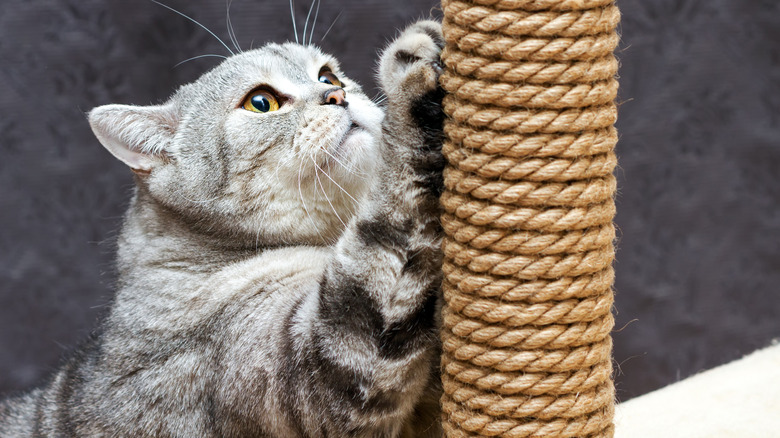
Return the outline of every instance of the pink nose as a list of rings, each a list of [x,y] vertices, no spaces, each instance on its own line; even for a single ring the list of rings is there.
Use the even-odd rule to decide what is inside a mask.
[[[348,104],[346,100],[346,95],[345,91],[341,88],[337,88],[327,91],[324,96],[324,100],[323,104],[328,105],[337,105],[346,107]]]

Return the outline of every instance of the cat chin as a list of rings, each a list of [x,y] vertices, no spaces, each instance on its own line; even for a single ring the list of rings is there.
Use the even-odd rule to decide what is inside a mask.
[[[328,168],[335,172],[343,171],[345,175],[356,173],[365,175],[373,172],[378,157],[374,135],[364,128],[353,125],[345,135],[342,141],[335,144],[328,153],[333,159],[327,160],[329,164]]]

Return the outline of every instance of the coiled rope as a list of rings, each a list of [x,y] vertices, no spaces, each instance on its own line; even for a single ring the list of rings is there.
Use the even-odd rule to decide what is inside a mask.
[[[446,46],[441,56],[446,67],[440,83],[448,93],[444,100],[446,140],[443,149],[449,164],[444,175],[446,189],[441,198],[445,233],[443,340],[443,426],[447,437],[607,437],[613,435],[614,387],[611,378],[612,285],[613,281],[615,169],[617,62],[613,54],[619,39],[615,30],[621,16],[613,0],[442,0]]]

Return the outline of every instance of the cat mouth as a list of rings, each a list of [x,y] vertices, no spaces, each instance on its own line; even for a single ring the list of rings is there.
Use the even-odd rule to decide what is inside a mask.
[[[346,140],[353,134],[354,134],[359,131],[363,130],[363,128],[357,123],[353,121],[343,135],[341,139],[337,144],[337,147],[343,145]]]

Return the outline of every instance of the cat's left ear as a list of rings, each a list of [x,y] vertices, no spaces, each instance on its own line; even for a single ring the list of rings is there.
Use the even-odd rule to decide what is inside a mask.
[[[90,125],[98,140],[117,158],[125,163],[136,173],[149,173],[157,165],[165,161],[170,146],[178,126],[179,118],[175,106],[171,103],[153,106],[110,105],[100,106],[90,111],[88,115]]]

